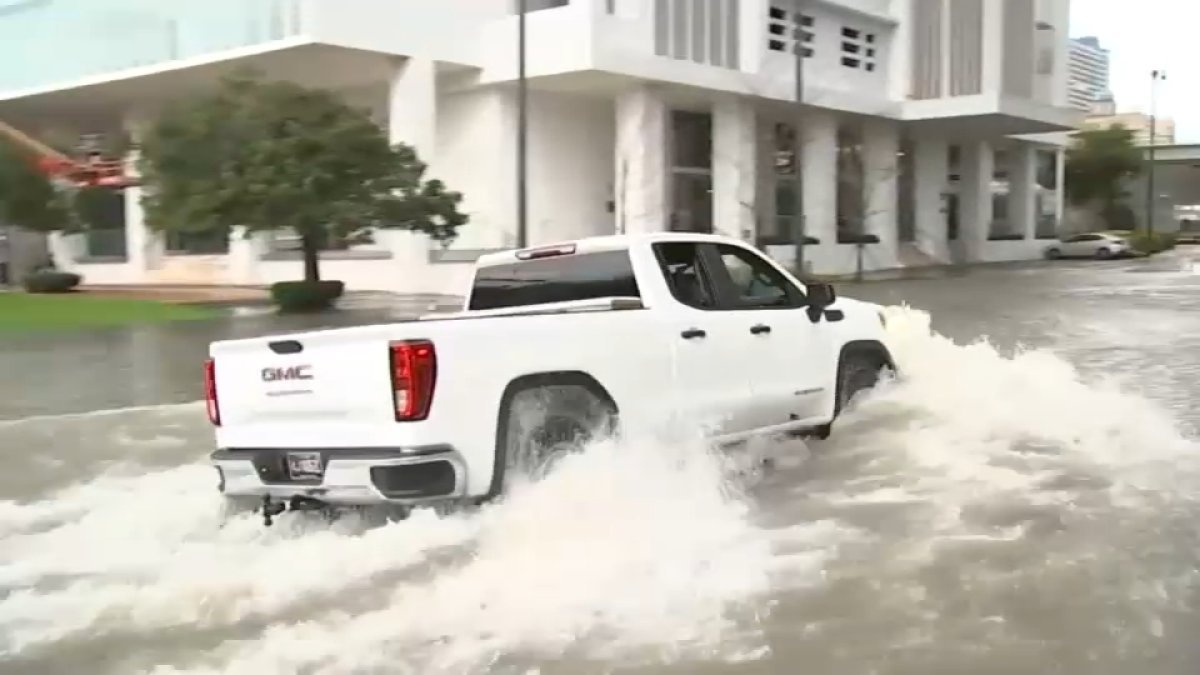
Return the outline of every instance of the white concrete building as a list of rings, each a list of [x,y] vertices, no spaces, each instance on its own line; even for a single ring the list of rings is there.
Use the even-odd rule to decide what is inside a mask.
[[[1100,45],[1098,38],[1090,36],[1070,40],[1068,74],[1068,102],[1074,108],[1088,113],[1097,112],[1096,106],[1112,99],[1110,87],[1110,52]]]
[[[531,244],[623,231],[710,229],[755,241],[783,261],[794,257],[787,235],[795,164],[801,167],[807,231],[821,242],[805,248],[805,262],[818,274],[853,270],[856,246],[838,241],[866,231],[881,239],[864,250],[867,268],[1033,258],[1062,217],[1062,140],[1082,119],[1066,106],[1069,0],[799,0],[716,0],[529,0],[528,74],[530,78],[529,225]],[[393,139],[415,145],[436,176],[463,193],[471,222],[447,251],[405,232],[382,232],[374,244],[325,252],[323,276],[344,279],[351,288],[435,293],[460,291],[476,255],[515,243],[517,20],[513,0],[215,0],[200,4],[133,0],[27,0],[0,4],[0,60],[29,67],[0,69],[0,117],[35,133],[83,133],[125,128],[133,133],[164,103],[211,85],[222,74],[248,64],[272,76],[333,89],[372,111]],[[57,261],[96,283],[268,283],[300,275],[295,244],[282,235],[212,241],[154,235],[143,227],[139,188],[114,197],[114,209],[124,209],[123,229],[54,239]],[[805,51],[802,157],[793,163],[788,140],[796,131],[794,51],[798,38]]]

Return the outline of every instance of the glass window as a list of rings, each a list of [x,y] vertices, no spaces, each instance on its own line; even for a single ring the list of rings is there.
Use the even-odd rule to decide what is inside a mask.
[[[0,0],[0,87],[0,91],[46,87],[89,76],[195,57],[296,36],[304,33],[302,0],[208,0],[202,3],[149,0]],[[19,63],[28,67],[10,67]]]
[[[793,285],[775,268],[760,256],[739,247],[721,245],[716,248],[721,261],[731,280],[738,304],[744,307],[794,307],[798,296]]]
[[[671,114],[673,146],[673,166],[678,168],[701,169],[710,169],[712,162],[712,118],[710,114],[675,110]]]
[[[683,232],[712,233],[713,227],[712,176],[701,173],[675,173],[672,177],[673,208],[671,215],[671,230]]]
[[[654,244],[654,250],[657,256],[667,284],[673,295],[679,302],[700,309],[716,309],[715,296],[710,281],[702,272],[701,249],[697,244],[684,242]]]
[[[612,297],[641,297],[627,250],[620,250],[553,257],[480,268],[476,273],[469,309],[481,310]]]
[[[196,232],[176,231],[168,232],[165,238],[165,248],[168,254],[198,255],[223,255],[229,253],[229,232],[222,230],[216,231],[204,231]]]
[[[863,163],[861,130],[857,125],[847,124],[838,128],[838,152],[836,164],[837,178],[837,231],[838,241],[842,243],[852,242],[856,236],[864,232],[865,206],[864,199],[865,169]]]
[[[792,125],[785,123],[776,123],[774,127],[774,166],[776,175],[795,175],[795,148],[796,136],[795,129]]]

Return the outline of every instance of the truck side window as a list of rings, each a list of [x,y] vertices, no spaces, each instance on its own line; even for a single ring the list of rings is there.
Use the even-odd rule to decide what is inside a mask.
[[[743,248],[726,245],[717,245],[717,253],[731,282],[735,299],[739,306],[756,308],[775,307],[785,308],[803,306],[803,295],[778,270],[761,257]]]
[[[682,242],[670,242],[654,244],[654,249],[671,293],[681,303],[699,309],[711,310],[716,308],[715,296],[708,279],[703,273],[703,265],[701,261],[701,249],[696,243]]]

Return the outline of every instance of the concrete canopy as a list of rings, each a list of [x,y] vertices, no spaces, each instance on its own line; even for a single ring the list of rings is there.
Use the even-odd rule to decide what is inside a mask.
[[[66,83],[53,89],[7,93],[0,101],[0,118],[35,135],[59,130],[86,133],[117,132],[131,120],[152,116],[165,105],[212,87],[222,78],[244,68],[254,69],[271,79],[289,79],[308,86],[344,89],[377,85],[383,87],[396,67],[398,58],[382,54],[308,42],[299,42],[288,46],[273,43],[269,49],[253,48],[215,54],[211,58],[195,59],[127,70],[114,75]]]
[[[918,134],[924,133],[953,138],[999,137],[1075,131],[1082,120],[1082,115],[1066,109],[1005,96],[984,94],[941,99],[907,101],[904,105],[902,118],[909,129]]]

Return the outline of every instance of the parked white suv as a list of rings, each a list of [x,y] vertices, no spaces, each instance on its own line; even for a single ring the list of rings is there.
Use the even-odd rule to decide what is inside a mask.
[[[463,311],[402,322],[212,343],[206,366],[206,399],[218,449],[212,455],[223,494],[235,500],[254,500],[269,517],[284,509],[352,505],[408,506],[485,501],[502,494],[513,474],[538,474],[555,458],[585,440],[616,432],[652,432],[671,416],[707,426],[716,442],[733,442],[764,434],[807,432],[823,437],[852,395],[875,385],[880,372],[895,367],[884,341],[884,317],[876,305],[837,297],[827,283],[801,283],[775,262],[740,241],[719,236],[665,233],[594,238],[553,246],[482,256]]]

